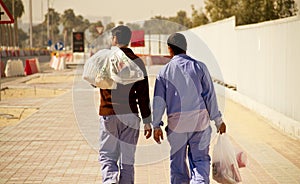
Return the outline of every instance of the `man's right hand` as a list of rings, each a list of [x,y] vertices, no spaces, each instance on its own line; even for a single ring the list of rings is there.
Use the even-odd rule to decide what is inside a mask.
[[[221,133],[226,133],[226,124],[223,122],[222,122],[218,130],[218,133],[223,134]]]
[[[161,144],[161,140],[163,140],[163,132],[161,128],[159,127],[160,128],[155,128],[154,131],[154,140],[159,144]]]

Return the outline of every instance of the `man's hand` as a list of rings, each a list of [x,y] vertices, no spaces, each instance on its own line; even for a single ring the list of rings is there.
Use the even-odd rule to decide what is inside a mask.
[[[163,140],[163,132],[161,128],[159,127],[160,128],[155,128],[154,131],[154,140],[159,144],[161,144],[161,141],[159,140]]]
[[[226,124],[223,122],[222,122],[218,130],[218,133],[223,134],[221,133],[226,133]]]
[[[147,139],[151,137],[152,133],[152,129],[150,123],[146,123],[145,125],[144,123],[144,135],[146,138]]]

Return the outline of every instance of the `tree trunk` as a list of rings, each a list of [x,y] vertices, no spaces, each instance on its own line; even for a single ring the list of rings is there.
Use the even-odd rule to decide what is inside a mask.
[[[7,42],[8,38],[8,34],[7,27],[6,28],[7,24],[1,24],[1,32],[4,33],[0,35],[2,35],[1,38],[2,36],[2,41],[3,41],[1,45],[6,46],[8,46],[8,40]]]
[[[12,34],[11,29],[12,31],[11,26],[11,24],[6,24],[8,36],[8,39],[7,46],[11,47],[12,45]]]
[[[5,38],[4,25],[0,24],[0,31],[1,35],[0,33],[1,37],[0,36],[1,41],[0,46],[4,46],[5,44]]]
[[[14,39],[15,37],[14,41],[15,41],[14,45],[15,47],[19,47],[19,43],[18,28],[18,22],[17,18],[18,20],[17,16],[15,19],[14,28]]]
[[[8,45],[9,47],[13,46],[13,39],[12,28],[11,24],[7,24],[8,32],[9,37],[8,38],[8,42],[9,40]]]

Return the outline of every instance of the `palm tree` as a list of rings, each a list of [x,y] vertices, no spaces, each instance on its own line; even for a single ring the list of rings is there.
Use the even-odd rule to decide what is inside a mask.
[[[50,8],[49,9],[46,15],[45,14],[45,19],[43,23],[44,26],[46,26],[48,22],[49,21],[49,30],[50,34],[48,39],[52,40],[53,42],[58,41],[54,39],[57,38],[59,34],[59,29],[60,15],[59,13],[54,10],[56,9]],[[49,17],[49,20],[48,19]]]
[[[71,35],[73,31],[79,32],[83,32],[90,27],[90,22],[82,16],[80,15],[75,15],[73,9],[66,9],[62,15],[60,20],[64,27],[64,31],[66,40],[71,46],[71,37],[68,36]],[[65,45],[67,45],[66,42]]]
[[[65,40],[69,42],[67,43],[71,43],[71,40],[68,35],[72,33],[73,28],[75,27],[75,23],[74,21],[76,18],[74,11],[72,9],[68,9],[66,10],[65,10],[61,17],[61,23],[62,23],[64,28],[63,29],[63,30],[66,35],[64,36],[68,39]],[[66,42],[65,45],[67,45]]]

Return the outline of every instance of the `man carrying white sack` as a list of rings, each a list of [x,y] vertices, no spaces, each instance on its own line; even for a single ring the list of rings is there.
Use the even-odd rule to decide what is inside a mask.
[[[144,126],[144,134],[147,139],[151,136],[152,132],[151,125],[151,116],[148,79],[144,63],[139,57],[135,55],[131,49],[127,47],[131,38],[131,30],[126,26],[121,25],[112,30],[112,46],[115,46],[121,49],[125,54],[129,58],[142,70],[144,77],[140,80],[136,82],[127,84],[116,83],[115,89],[100,89],[100,108],[99,112],[100,118],[100,138],[99,161],[101,165],[102,179],[104,184],[118,183],[121,184],[130,184],[134,183],[134,170],[135,154],[140,128],[140,124],[139,109],[143,120]]]

